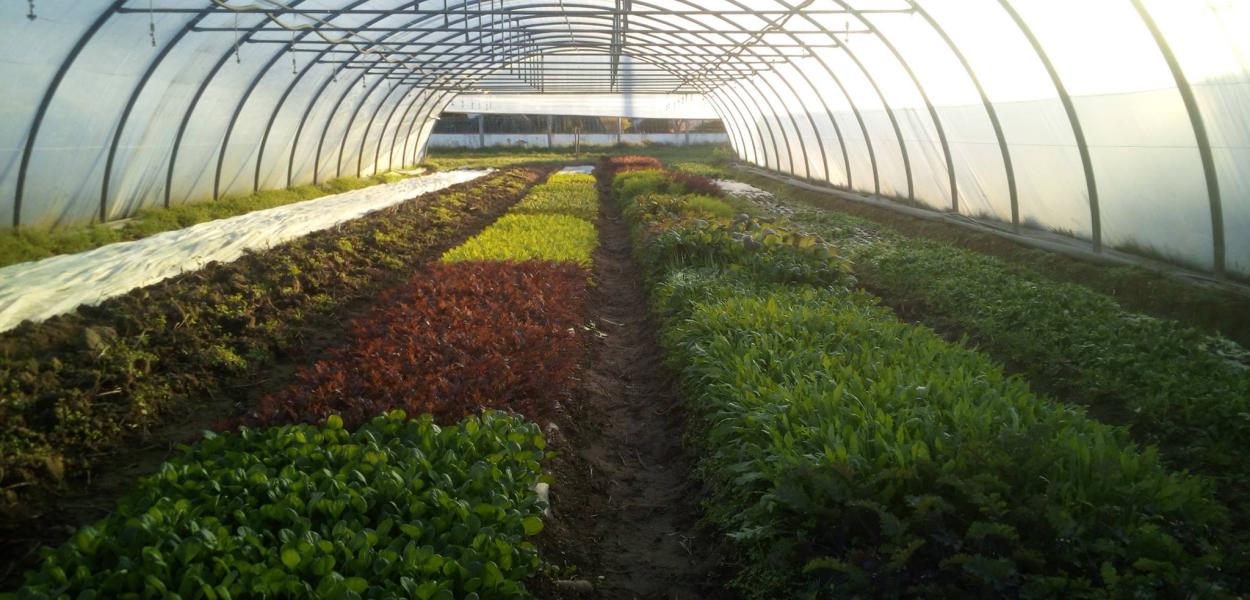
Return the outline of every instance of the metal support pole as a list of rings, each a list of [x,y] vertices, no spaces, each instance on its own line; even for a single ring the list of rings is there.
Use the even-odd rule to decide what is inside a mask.
[[[486,148],[485,125],[485,114],[479,114],[478,118],[479,148]]]

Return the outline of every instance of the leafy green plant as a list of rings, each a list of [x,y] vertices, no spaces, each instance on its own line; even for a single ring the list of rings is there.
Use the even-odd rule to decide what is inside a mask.
[[[1229,522],[1225,509],[1209,499],[1206,480],[1168,472],[1153,449],[1137,450],[1122,430],[1097,423],[1078,410],[1039,397],[979,353],[941,340],[931,330],[902,323],[867,294],[846,291],[847,275],[810,279],[789,274],[812,272],[787,267],[807,237],[745,216],[737,225],[689,216],[679,197],[641,194],[622,202],[661,311],[664,344],[688,394],[697,421],[690,438],[702,453],[699,471],[712,488],[708,514],[745,554],[738,587],[751,597],[1069,597],[1100,598],[1194,594],[1217,597],[1226,593],[1219,530]],[[754,232],[751,223],[776,237],[780,253],[746,244],[732,234]],[[646,182],[649,176],[625,172],[617,177]]]
[[[790,231],[778,224],[763,222],[744,214],[731,219],[722,216],[733,210],[724,200],[699,195],[681,195],[648,194],[623,203],[623,212],[636,223],[634,230],[641,243],[640,251],[653,271],[661,272],[675,268],[712,267],[745,271],[761,281],[831,285],[852,283],[849,263],[840,257],[834,248],[819,238]],[[634,179],[637,172],[618,174],[617,179]]]
[[[1004,360],[1061,397],[1090,407],[1098,417],[1129,425],[1136,440],[1158,445],[1171,464],[1210,476],[1218,483],[1217,494],[1232,510],[1239,524],[1228,533],[1241,540],[1240,550],[1228,552],[1250,568],[1250,476],[1243,467],[1250,458],[1250,352],[1225,339],[1210,336],[1174,320],[1156,318],[1127,310],[1109,296],[1082,285],[1058,282],[1034,270],[944,243],[907,238],[892,229],[834,212],[808,210],[797,213],[793,221],[806,230],[841,241],[841,246],[855,259],[862,282],[914,318],[970,336],[976,345]]]
[[[587,272],[575,264],[547,262],[468,261],[451,264],[433,263],[419,270],[406,285],[385,294],[374,311],[352,323],[350,340],[311,367],[301,370],[294,386],[262,399],[250,423],[272,424],[317,421],[330,414],[340,414],[350,426],[386,410],[400,408],[410,413],[431,413],[442,423],[490,407],[517,411],[533,417],[550,412],[571,386],[569,381],[582,349],[578,333],[586,294]]]
[[[363,298],[371,298],[409,275],[414,267],[438,256],[456,237],[467,234],[516,203],[544,173],[540,170],[510,169],[417,199],[227,264],[216,264],[38,324],[27,324],[0,334],[0,513],[7,524],[20,524],[45,490],[86,472],[103,452],[163,423],[169,413],[185,410],[192,400],[235,394],[280,360],[304,362],[301,354],[309,334],[343,327],[335,312]]]
[[[444,254],[442,260],[446,262],[456,262],[470,260],[512,260],[516,261],[533,260],[569,261],[584,266],[590,266],[593,253],[598,244],[597,230],[593,224],[585,220],[565,215],[549,214],[532,215],[526,214],[507,214],[477,236]]]
[[[864,594],[940,597],[967,594],[1016,595],[1033,598],[1136,595],[1166,589],[1212,595],[1220,591],[1218,530],[1228,519],[1201,480],[1168,473],[1154,451],[1138,452],[1116,428],[1100,425],[1080,413],[1034,396],[1022,381],[1008,378],[982,355],[944,342],[930,331],[899,322],[867,296],[822,289],[736,286],[716,299],[683,303],[691,309],[671,321],[664,339],[701,419],[697,438],[704,457],[701,468],[715,488],[712,516],[753,558],[741,583],[760,597],[777,597],[791,587],[824,596]],[[704,295],[716,282],[704,280],[696,291],[667,291],[670,302],[692,293]],[[789,574],[775,591],[757,587],[780,572]]]
[[[625,171],[615,176],[611,181],[613,196],[622,202],[628,203],[641,196],[655,194],[679,194],[684,191],[670,179],[665,171],[659,168]]]
[[[693,214],[697,214],[726,219],[735,217],[738,214],[732,206],[722,199],[717,197],[698,194],[690,194],[683,198],[683,202],[689,211]]]
[[[29,574],[21,591],[0,597],[18,599],[66,597],[157,597],[170,598],[315,597],[332,598],[397,597],[431,599],[528,597],[522,581],[538,572],[540,564],[535,547],[524,539],[541,531],[543,506],[532,489],[539,481],[545,441],[538,426],[498,412],[468,418],[453,427],[440,428],[427,416],[410,421],[398,410],[376,418],[353,433],[334,415],[321,426],[300,425],[207,436],[172,460],[121,501],[117,513],[78,531],[68,543],[46,554],[41,569]]]
[[[525,199],[509,212],[516,214],[560,214],[574,217],[593,222],[598,217],[598,194],[595,188],[595,181],[592,176],[581,174],[558,173],[551,176],[547,182],[532,189]]]
[[[724,168],[710,164],[700,162],[688,161],[675,163],[672,167],[676,170],[714,179],[722,179],[730,177],[731,173]]]

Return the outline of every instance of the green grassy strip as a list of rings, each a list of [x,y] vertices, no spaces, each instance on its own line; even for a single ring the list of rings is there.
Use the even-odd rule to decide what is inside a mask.
[[[220,219],[386,183],[391,183],[404,179],[400,174],[389,173],[365,178],[345,177],[317,185],[308,185],[278,190],[264,190],[245,196],[227,196],[218,201],[183,204],[165,208],[143,208],[130,220],[119,226],[101,224],[50,230],[33,229],[28,227],[0,232],[0,267],[59,255],[76,253],[118,242],[135,240],[159,233],[178,229],[204,222]]]
[[[322,426],[300,425],[209,436],[164,465],[120,502],[118,512],[78,531],[68,543],[46,554],[41,569],[29,574],[22,589],[1,599],[158,597],[169,598],[319,597],[324,598],[399,597],[432,599],[529,597],[522,582],[537,573],[540,563],[535,547],[524,539],[542,530],[541,505],[532,490],[540,478],[545,441],[538,426],[498,412],[467,418],[456,426],[440,428],[427,416],[410,421],[399,411],[377,418],[355,432],[346,431],[336,416]]]
[[[1041,398],[981,354],[944,341],[928,329],[903,323],[865,294],[846,291],[852,280],[833,266],[836,260],[811,249],[811,239],[753,219],[688,218],[661,208],[668,199],[644,196],[624,205],[656,295],[663,322],[663,341],[697,417],[692,439],[702,453],[700,472],[713,488],[708,514],[746,554],[738,586],[750,597],[1069,597],[1096,598],[1194,594],[1219,597],[1224,582],[1217,539],[1228,518],[1221,506],[1208,499],[1204,480],[1168,472],[1153,451],[1134,448],[1123,430],[1092,421],[1079,410]]]

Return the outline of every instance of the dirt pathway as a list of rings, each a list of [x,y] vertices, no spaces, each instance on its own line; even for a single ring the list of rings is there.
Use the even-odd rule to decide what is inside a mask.
[[[586,597],[620,599],[685,599],[726,597],[720,585],[715,536],[699,529],[701,487],[691,476],[693,462],[682,446],[685,419],[675,381],[664,366],[651,313],[638,268],[632,258],[627,227],[614,203],[603,201],[600,220],[601,246],[595,257],[596,292],[592,300],[593,322],[597,330],[579,391],[568,407],[571,418],[563,420],[554,464],[557,480],[552,489],[554,526],[542,543],[549,559],[574,564],[579,572],[567,574],[567,578],[591,581],[595,592],[579,595],[539,589],[538,597]]]

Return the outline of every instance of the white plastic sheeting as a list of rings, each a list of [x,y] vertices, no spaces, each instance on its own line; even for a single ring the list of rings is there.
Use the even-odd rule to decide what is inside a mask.
[[[1065,233],[1097,247],[1130,247],[1201,269],[1250,274],[1250,9],[1250,0],[723,0],[631,0],[628,19],[614,20],[615,0],[495,0],[216,0],[38,0],[35,20],[24,19],[27,2],[0,5],[0,188],[0,223],[42,225],[122,217],[137,208],[403,167],[421,159],[434,118],[461,94],[489,110],[599,114],[642,94],[619,94],[621,88],[674,93],[673,103],[695,92],[724,120],[734,149],[744,161],[812,180],[960,214]],[[324,45],[309,29],[281,30],[251,5],[266,7],[283,24],[332,29],[325,37],[347,36],[351,44]],[[508,95],[522,90],[554,92],[548,102]],[[592,64],[599,79],[575,72]]]
[[[726,195],[735,196],[751,199],[770,199],[774,197],[772,193],[747,183],[734,180],[718,179],[713,181]]]
[[[490,170],[457,170],[404,180],[204,223],[130,242],[117,243],[78,254],[57,256],[35,262],[18,264],[0,269],[0,331],[11,329],[25,320],[39,321],[71,311],[81,305],[90,305],[201,267],[210,262],[228,262],[238,259],[247,251],[268,248],[434,191],[476,179],[488,174]]]

